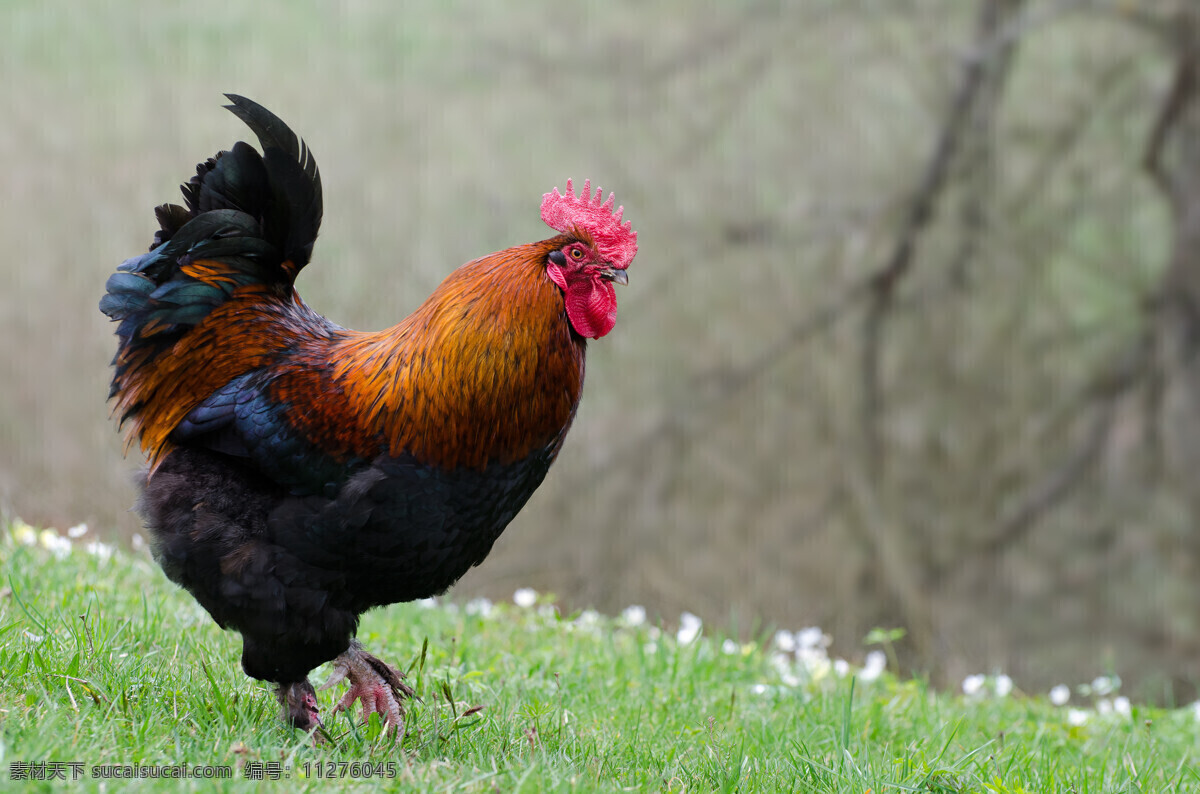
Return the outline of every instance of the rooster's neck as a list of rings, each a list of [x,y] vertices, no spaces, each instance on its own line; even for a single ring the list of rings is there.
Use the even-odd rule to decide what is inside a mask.
[[[502,251],[464,265],[449,276],[419,309],[399,325],[376,334],[351,334],[335,346],[328,371],[336,393],[344,394],[347,424],[369,431],[354,437],[381,439],[388,454],[409,455],[423,463],[445,467],[482,468],[492,462],[515,462],[543,449],[554,455],[576,411],[584,376],[584,340],[570,330],[560,289],[546,276],[544,262],[553,240]]]

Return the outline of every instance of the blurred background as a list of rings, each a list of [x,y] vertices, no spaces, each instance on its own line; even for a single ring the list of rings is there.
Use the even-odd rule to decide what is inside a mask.
[[[315,258],[297,285],[316,310],[349,327],[378,330],[402,319],[460,262],[549,234],[537,215],[541,194],[573,175],[615,191],[641,242],[614,333],[590,347],[584,403],[557,466],[489,558],[455,590],[506,599],[518,585],[556,593],[567,605],[615,612],[634,602],[671,620],[684,609],[743,633],[820,624],[850,658],[873,628],[904,628],[899,664],[946,684],[970,672],[1006,671],[1028,690],[1116,671],[1131,695],[1187,701],[1200,677],[1200,212],[1200,11],[1189,0],[788,0],[698,5],[684,0],[587,2],[204,2],[5,0],[0,18],[0,510],[60,530],[85,520],[97,532],[127,539],[137,530],[131,472],[105,402],[113,330],[95,307],[108,273],[151,242],[154,205],[171,200],[196,163],[248,133],[221,105],[226,90],[260,100],[304,135],[322,167],[327,211]]]

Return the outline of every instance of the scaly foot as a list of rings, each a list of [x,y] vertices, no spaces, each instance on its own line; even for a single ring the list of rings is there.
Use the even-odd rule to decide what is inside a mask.
[[[414,696],[416,691],[403,682],[404,675],[399,670],[365,651],[355,639],[347,651],[335,659],[331,676],[321,685],[321,689],[327,689],[343,680],[349,680],[349,689],[334,708],[334,713],[349,709],[356,700],[361,700],[364,721],[368,720],[371,713],[378,713],[389,728],[402,738],[404,727],[404,710],[401,704],[401,698]]]
[[[283,719],[295,727],[305,731],[309,731],[322,726],[314,689],[307,679],[300,682],[294,682],[290,684],[280,684],[277,691],[277,696],[283,707]]]

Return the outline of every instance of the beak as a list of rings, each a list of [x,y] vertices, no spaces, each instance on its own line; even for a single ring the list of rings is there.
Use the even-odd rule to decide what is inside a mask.
[[[602,278],[620,285],[628,285],[628,276],[625,270],[613,267],[607,267],[600,270],[600,274]]]

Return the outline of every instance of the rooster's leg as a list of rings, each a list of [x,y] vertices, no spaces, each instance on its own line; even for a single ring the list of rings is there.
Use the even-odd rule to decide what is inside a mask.
[[[283,707],[283,718],[290,724],[305,731],[309,731],[322,725],[318,709],[316,695],[313,687],[309,681],[305,680],[288,684],[280,684],[276,694]]]
[[[333,671],[330,677],[320,688],[326,689],[343,680],[348,680],[350,688],[334,708],[334,713],[348,709],[357,700],[361,700],[364,720],[368,719],[372,712],[379,714],[389,728],[402,737],[404,724],[404,710],[401,704],[401,698],[414,696],[415,691],[403,682],[404,675],[399,670],[365,651],[357,641],[352,641],[350,648],[333,662]]]

